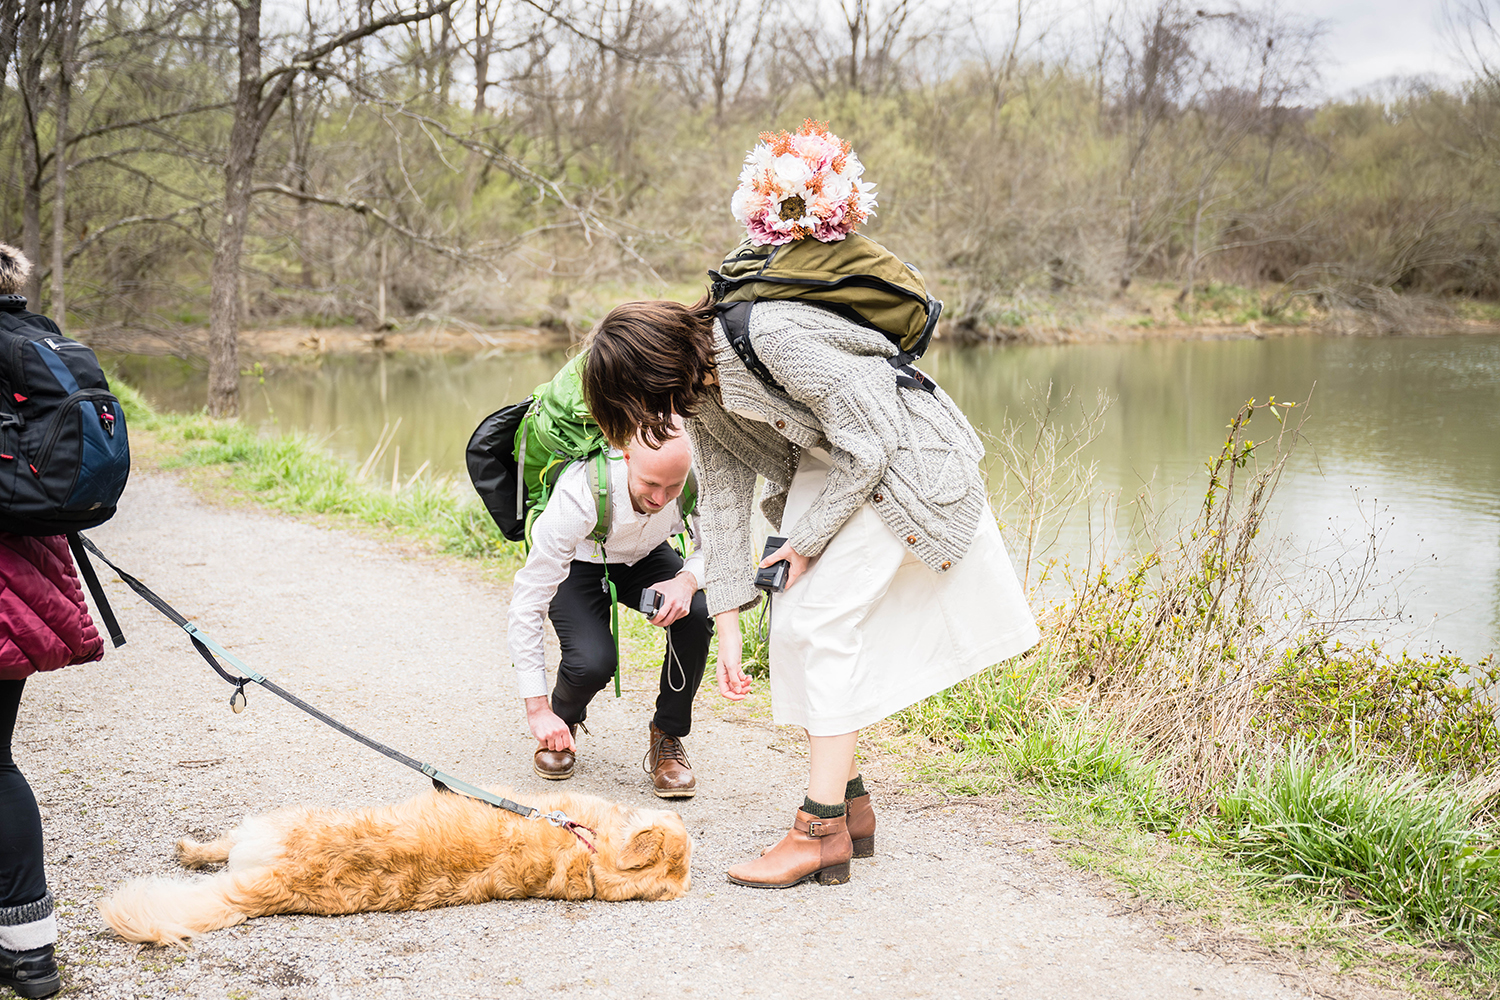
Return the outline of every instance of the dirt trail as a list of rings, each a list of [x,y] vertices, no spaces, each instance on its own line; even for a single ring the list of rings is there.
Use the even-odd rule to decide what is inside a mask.
[[[420,913],[268,918],[205,936],[187,954],[125,944],[104,927],[93,903],[123,877],[177,874],[170,847],[182,833],[209,834],[288,801],[350,806],[396,801],[422,790],[424,778],[357,745],[254,686],[244,715],[228,711],[228,689],[193,653],[184,636],[106,572],[107,587],[130,642],[102,662],[33,678],[23,700],[16,755],[47,812],[48,876],[59,903],[65,985],[72,996],[260,998],[807,996],[1126,998],[1268,998],[1355,995],[1249,948],[1229,957],[1167,934],[1057,858],[1045,831],[984,802],[945,803],[891,780],[876,784],[881,850],[842,887],[805,886],[780,892],[737,888],[724,882],[724,869],[779,836],[801,794],[801,761],[785,733],[735,712],[705,689],[688,749],[700,777],[700,794],[679,807],[697,844],[692,893],[668,903],[499,902]],[[169,475],[137,473],[115,520],[90,533],[96,543],[256,669],[354,727],[467,780],[539,791],[505,646],[506,592],[461,564],[280,516],[205,504]],[[634,685],[623,699],[598,698],[573,789],[655,806],[640,766],[652,693]]]

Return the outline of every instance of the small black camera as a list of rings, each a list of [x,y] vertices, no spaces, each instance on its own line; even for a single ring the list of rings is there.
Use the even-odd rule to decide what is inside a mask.
[[[758,568],[755,577],[754,586],[772,593],[783,591],[786,585],[790,567],[789,561],[781,560],[769,566]],[[767,538],[762,560],[786,544],[787,538],[772,536]]]
[[[648,588],[642,592],[639,610],[649,619],[653,618],[662,605],[663,595],[654,589]]]

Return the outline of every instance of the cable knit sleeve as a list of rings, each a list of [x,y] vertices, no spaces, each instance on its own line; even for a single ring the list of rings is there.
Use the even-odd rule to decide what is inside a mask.
[[[701,493],[698,505],[704,561],[703,586],[710,615],[755,605],[759,596],[753,585],[753,574],[749,571],[751,550],[751,513],[755,490],[756,470],[739,456],[742,449],[734,449],[736,435],[733,420],[720,408],[709,406],[686,423],[698,468]]]
[[[831,468],[823,491],[799,521],[782,529],[797,552],[807,556],[817,556],[848,519],[871,496],[904,440],[912,438],[908,415],[899,395],[894,371],[885,359],[890,352],[858,328],[820,322],[823,312],[811,309],[783,310],[761,307],[770,322],[752,329],[757,354],[794,400],[805,405],[820,424],[830,447]]]

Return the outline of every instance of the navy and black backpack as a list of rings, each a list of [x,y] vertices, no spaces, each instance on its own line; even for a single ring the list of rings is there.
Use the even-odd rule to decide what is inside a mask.
[[[97,526],[112,517],[129,475],[130,455],[124,412],[118,399],[113,395],[92,348],[63,336],[54,321],[25,310],[26,298],[18,295],[0,295],[0,530],[25,535],[61,535]]]
[[[0,531],[29,536],[67,535],[76,559],[117,646],[123,641],[76,534],[112,518],[129,475],[130,456],[124,409],[112,392],[92,348],[64,336],[53,320],[27,311],[24,295],[0,295]]]

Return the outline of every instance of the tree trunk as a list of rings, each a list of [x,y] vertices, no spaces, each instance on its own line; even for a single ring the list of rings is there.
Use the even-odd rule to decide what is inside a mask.
[[[83,0],[71,0],[60,16],[58,47],[59,64],[54,163],[55,176],[53,202],[52,291],[50,311],[54,321],[67,330],[64,273],[66,232],[66,187],[68,166],[67,155],[71,92],[74,74],[74,59],[77,37],[81,24]]]
[[[43,10],[39,0],[31,0],[25,6],[17,55],[17,73],[21,100],[22,196],[22,251],[33,264],[33,269],[22,290],[34,310],[40,308],[41,223],[40,218],[41,188],[41,154],[37,129],[37,121],[44,98],[40,82],[43,59],[42,32]]]
[[[234,417],[238,410],[238,300],[240,262],[252,196],[252,177],[256,150],[263,127],[261,123],[261,78],[260,0],[245,0],[239,8],[238,53],[240,71],[225,171],[224,214],[217,239],[211,268],[208,410],[213,417]]]

